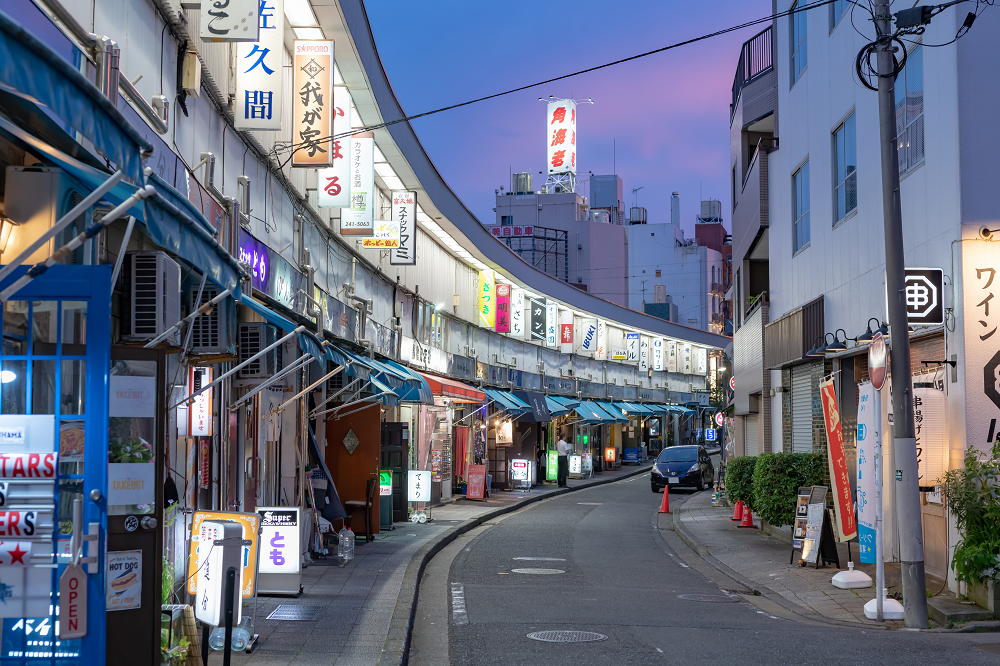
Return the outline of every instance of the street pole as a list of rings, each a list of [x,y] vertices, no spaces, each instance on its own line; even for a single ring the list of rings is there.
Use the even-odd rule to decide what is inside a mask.
[[[890,0],[878,0],[875,5],[875,21],[879,35],[886,37],[877,48],[878,92],[880,119],[883,206],[888,304],[888,315],[891,326],[890,366],[893,377],[893,446],[895,464],[894,485],[900,553],[905,627],[928,628],[925,577],[912,396],[911,358],[908,333],[904,286],[905,279],[895,110],[892,42],[886,38],[892,34]]]

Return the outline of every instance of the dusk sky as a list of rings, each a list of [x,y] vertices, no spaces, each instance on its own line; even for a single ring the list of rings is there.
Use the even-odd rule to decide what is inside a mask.
[[[413,121],[413,126],[434,163],[457,194],[482,221],[493,223],[494,189],[509,183],[509,171],[532,172],[536,191],[544,183],[545,149],[545,105],[538,97],[594,98],[594,105],[580,104],[578,123],[580,193],[588,196],[587,171],[607,175],[616,171],[622,178],[626,211],[634,202],[632,189],[640,187],[638,205],[648,208],[650,223],[669,222],[670,192],[680,191],[682,226],[691,237],[700,196],[722,200],[726,228],[731,230],[729,184],[729,110],[732,83],[742,43],[764,28],[760,25],[567,80]],[[394,90],[407,114],[418,113],[557,76],[647,51],[771,14],[771,2],[723,0],[710,3],[673,0],[614,3],[582,0],[572,3],[489,4],[438,0],[426,3],[379,0],[366,5],[379,53]]]

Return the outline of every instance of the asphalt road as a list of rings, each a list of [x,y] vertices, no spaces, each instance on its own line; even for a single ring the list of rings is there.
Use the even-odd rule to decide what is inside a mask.
[[[708,572],[704,562],[671,534],[658,531],[655,513],[662,496],[651,494],[647,475],[570,494],[543,501],[484,526],[451,544],[431,561],[422,583],[409,663],[419,666],[446,664],[508,665],[515,664],[770,664],[1000,664],[1000,656],[974,648],[975,642],[1000,644],[1000,635],[939,634],[835,627],[776,616],[740,596],[737,603],[708,603],[677,598],[683,594],[723,595],[723,589],[738,589],[738,584]],[[549,643],[528,639],[526,634],[548,630],[572,630],[604,634],[607,640],[585,643]],[[552,569],[561,573],[520,573],[513,570]]]

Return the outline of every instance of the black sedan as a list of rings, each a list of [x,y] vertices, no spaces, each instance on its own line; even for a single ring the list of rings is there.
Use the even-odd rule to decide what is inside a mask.
[[[693,487],[700,491],[710,487],[714,481],[715,472],[714,467],[706,450],[701,446],[670,446],[660,453],[651,471],[651,488],[654,493],[660,492],[665,486],[678,487]]]

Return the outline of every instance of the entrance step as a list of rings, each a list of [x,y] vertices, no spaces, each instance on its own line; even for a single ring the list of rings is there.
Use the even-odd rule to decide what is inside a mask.
[[[974,605],[962,604],[947,596],[928,598],[928,608],[931,618],[940,625],[945,626],[951,623],[957,623],[988,620],[995,619],[992,612]]]

